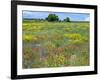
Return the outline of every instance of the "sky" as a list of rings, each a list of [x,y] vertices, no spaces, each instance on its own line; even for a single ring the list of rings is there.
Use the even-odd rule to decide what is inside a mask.
[[[69,17],[71,21],[89,21],[90,15],[86,13],[75,13],[61,12],[53,12],[39,11],[27,11],[25,9],[22,13],[23,20],[25,18],[31,19],[35,18],[36,19],[44,19],[50,14],[56,14],[59,18],[61,20],[66,19],[64,18]]]

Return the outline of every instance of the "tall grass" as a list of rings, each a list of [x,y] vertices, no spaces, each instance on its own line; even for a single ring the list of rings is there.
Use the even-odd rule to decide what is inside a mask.
[[[89,23],[83,23],[59,22],[48,22],[46,21],[42,22],[26,21],[28,22],[23,22],[23,29],[22,27],[23,35],[23,68],[34,68],[49,67],[53,67],[76,66],[88,66],[89,64]]]

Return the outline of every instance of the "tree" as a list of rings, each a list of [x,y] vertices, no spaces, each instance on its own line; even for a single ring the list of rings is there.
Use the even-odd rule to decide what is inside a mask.
[[[68,17],[67,17],[63,20],[66,22],[70,22],[70,18]]]
[[[47,18],[45,19],[48,21],[59,21],[59,17],[55,14],[49,14]]]

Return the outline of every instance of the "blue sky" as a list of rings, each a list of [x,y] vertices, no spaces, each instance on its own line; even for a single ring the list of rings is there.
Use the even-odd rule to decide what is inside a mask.
[[[27,10],[23,11],[23,16],[22,14],[23,18],[33,19],[31,18],[42,19],[40,18],[44,19],[50,14],[54,14],[58,15],[61,20],[66,19],[64,18],[69,17],[71,21],[89,21],[90,15],[85,13],[74,13],[60,12],[51,12],[37,11],[25,11]]]

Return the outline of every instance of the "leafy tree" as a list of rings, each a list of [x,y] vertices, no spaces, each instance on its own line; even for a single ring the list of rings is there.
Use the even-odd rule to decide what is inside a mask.
[[[49,14],[47,18],[45,19],[48,21],[59,21],[59,17],[55,14]]]
[[[70,22],[70,18],[68,17],[67,17],[63,20],[66,22]]]

